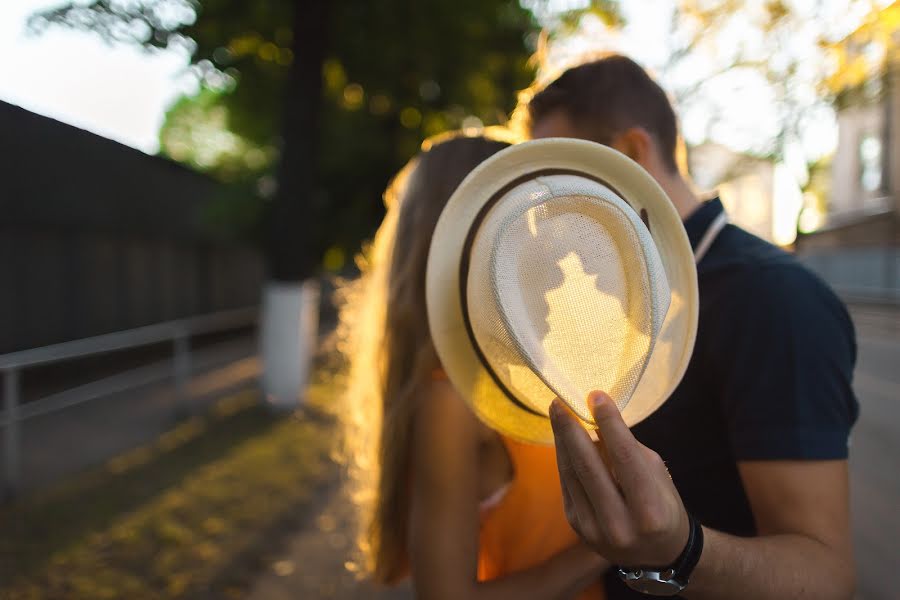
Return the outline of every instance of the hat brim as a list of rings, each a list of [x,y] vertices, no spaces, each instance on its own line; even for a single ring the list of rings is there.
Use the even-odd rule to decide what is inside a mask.
[[[698,318],[698,296],[695,264],[690,244],[678,213],[660,186],[640,165],[613,149],[590,141],[567,138],[550,138],[526,142],[503,150],[485,161],[469,174],[450,198],[438,221],[430,247],[426,277],[426,300],[430,331],[437,354],[450,381],[484,423],[502,434],[521,441],[552,444],[553,436],[547,416],[535,414],[511,400],[497,384],[482,363],[467,330],[461,299],[460,265],[467,236],[485,202],[511,182],[535,172],[557,169],[579,172],[605,182],[638,212],[646,208],[652,237],[657,246],[672,293],[672,302],[654,351],[663,354],[670,365],[665,381],[641,381],[622,415],[630,427],[653,413],[672,393],[684,374],[693,350]],[[648,371],[652,371],[652,354]]]

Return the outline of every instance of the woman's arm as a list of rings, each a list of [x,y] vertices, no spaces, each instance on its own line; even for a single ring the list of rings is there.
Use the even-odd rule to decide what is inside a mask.
[[[434,382],[428,400],[422,403],[416,416],[412,453],[413,479],[410,532],[410,551],[413,579],[418,597],[425,600],[469,598],[475,600],[514,598],[520,600],[571,597],[599,577],[608,565],[603,558],[579,544],[561,552],[537,567],[488,582],[477,583],[477,570],[479,529],[478,503],[479,424],[448,382]]]

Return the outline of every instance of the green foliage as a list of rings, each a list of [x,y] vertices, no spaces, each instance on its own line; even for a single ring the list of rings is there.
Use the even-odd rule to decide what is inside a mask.
[[[379,0],[344,0],[331,4],[326,60],[323,66],[323,93],[316,183],[306,200],[315,219],[323,220],[317,247],[339,246],[353,253],[363,238],[371,234],[382,213],[381,194],[390,177],[416,152],[424,138],[454,128],[502,123],[515,104],[516,92],[531,82],[528,39],[537,29],[533,14],[513,0]],[[291,11],[296,4],[290,1],[246,2],[235,0],[95,0],[86,4],[73,3],[33,16],[31,24],[36,31],[55,23],[96,32],[106,39],[136,43],[148,48],[186,48],[191,52],[193,69],[203,84],[198,94],[183,98],[170,109],[160,135],[162,153],[252,192],[260,178],[271,174],[276,162],[283,103],[283,90],[292,55]],[[234,200],[216,209],[222,223],[258,218],[262,213]],[[265,193],[256,193],[253,202],[260,204]]]
[[[171,107],[159,134],[161,147],[164,153],[175,160],[186,163],[198,170],[213,173],[223,180],[232,181],[240,180],[248,173],[257,173],[270,167],[278,155],[274,145],[261,142],[254,136],[252,128],[237,128],[232,126],[233,111],[225,97],[233,92],[229,89],[214,89],[206,85],[193,97],[183,97]]]

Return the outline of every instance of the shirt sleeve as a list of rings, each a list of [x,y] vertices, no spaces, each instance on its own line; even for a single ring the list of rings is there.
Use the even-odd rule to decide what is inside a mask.
[[[856,358],[856,343],[852,322],[843,304],[821,280],[801,266],[781,264],[759,268],[747,276],[727,315],[720,339],[721,351],[718,355],[721,401],[733,451],[737,460],[803,459],[808,461],[847,458],[849,433],[858,415],[858,404],[852,388],[852,376]]]

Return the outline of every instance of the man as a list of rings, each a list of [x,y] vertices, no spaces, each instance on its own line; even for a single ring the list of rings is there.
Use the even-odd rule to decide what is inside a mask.
[[[557,401],[551,409],[568,519],[584,540],[611,563],[605,582],[609,599],[645,597],[639,590],[699,599],[712,598],[783,599],[787,598],[848,599],[854,595],[854,569],[849,527],[847,454],[848,436],[859,409],[850,384],[856,355],[853,326],[845,308],[828,287],[787,254],[735,226],[724,227],[698,264],[700,314],[695,350],[685,376],[673,395],[655,414],[628,430],[614,404],[600,391],[589,398],[602,442],[596,447],[568,410]],[[677,166],[678,137],[675,114],[663,90],[635,62],[616,54],[570,69],[532,97],[528,105],[532,138],[577,137],[609,145],[641,164],[665,190],[681,216],[694,249],[724,209],[717,198],[701,204]]]

